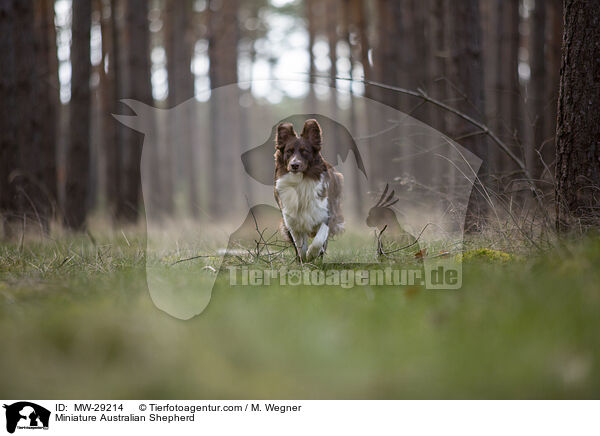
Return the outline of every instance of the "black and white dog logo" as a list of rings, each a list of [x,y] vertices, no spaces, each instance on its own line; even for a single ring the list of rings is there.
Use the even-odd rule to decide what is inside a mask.
[[[43,407],[31,402],[22,401],[7,405],[2,406],[6,409],[6,430],[10,433],[14,433],[16,429],[48,429],[50,416],[51,412]]]

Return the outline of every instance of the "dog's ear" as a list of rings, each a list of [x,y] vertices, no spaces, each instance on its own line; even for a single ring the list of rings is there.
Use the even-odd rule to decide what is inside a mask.
[[[293,126],[291,123],[280,123],[277,127],[276,137],[275,142],[276,148],[280,150],[284,148],[285,144],[289,138],[297,136]]]
[[[317,150],[321,150],[322,137],[322,133],[319,123],[314,119],[310,119],[305,122],[301,136],[305,139],[310,142],[313,147]]]

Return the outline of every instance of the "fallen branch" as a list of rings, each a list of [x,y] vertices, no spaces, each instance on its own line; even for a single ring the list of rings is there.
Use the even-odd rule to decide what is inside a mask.
[[[196,259],[200,258],[215,257],[220,257],[217,255],[197,255],[199,256],[194,256],[189,258],[183,259],[178,260],[171,264],[171,266],[175,266],[174,265],[179,263]]]

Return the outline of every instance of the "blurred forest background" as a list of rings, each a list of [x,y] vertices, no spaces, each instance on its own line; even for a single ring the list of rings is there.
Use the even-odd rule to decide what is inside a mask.
[[[322,103],[352,114],[352,98],[344,102],[311,87],[315,82],[376,100],[410,114],[459,142],[484,160],[479,179],[514,212],[548,217],[569,227],[596,223],[598,204],[596,198],[599,181],[598,114],[591,113],[598,104],[598,0],[556,0],[372,0],[76,0],[0,0],[0,214],[5,237],[27,223],[47,229],[53,221],[81,230],[91,215],[107,216],[116,224],[136,223],[141,214],[140,163],[143,135],[119,124],[110,114],[133,114],[119,99],[131,98],[159,108],[171,108],[191,98],[208,99],[210,88],[236,83],[248,91],[239,105],[256,104],[266,112],[274,107],[293,107],[313,112]],[[188,195],[191,203],[212,201],[198,196],[219,196],[218,189],[197,192],[197,177],[184,150],[177,162],[168,162],[171,133],[164,129],[155,169],[163,194],[162,209],[171,214],[178,192]],[[289,78],[303,79],[307,85],[289,89],[249,84],[254,79]],[[212,107],[216,150],[224,128],[218,125],[218,108]],[[210,166],[221,169],[228,154],[216,151],[211,157]],[[546,210],[529,211],[531,204]],[[559,94],[563,103],[557,117]],[[240,129],[252,128],[240,120]]]

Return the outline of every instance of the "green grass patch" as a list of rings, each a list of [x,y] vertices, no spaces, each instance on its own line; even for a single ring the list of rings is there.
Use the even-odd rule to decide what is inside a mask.
[[[5,397],[58,398],[597,398],[600,392],[600,267],[600,239],[593,238],[544,253],[519,254],[474,248],[463,255],[463,288],[453,291],[433,291],[418,287],[356,286],[350,289],[328,286],[229,286],[228,271],[211,272],[211,258],[201,258],[173,265],[163,257],[147,258],[144,254],[144,238],[118,236],[110,237],[61,237],[51,242],[0,245],[0,391]],[[180,278],[202,280],[203,275],[218,274],[210,304],[202,314],[188,322],[175,319],[156,309],[149,296],[145,281],[146,262],[161,266]],[[398,262],[419,267],[412,251]],[[358,248],[357,256],[372,256],[373,244]],[[329,253],[335,261],[336,251],[353,248],[331,244]],[[281,264],[293,261],[291,253],[284,253]],[[227,266],[241,259],[226,259]],[[306,268],[329,268],[318,264]]]

